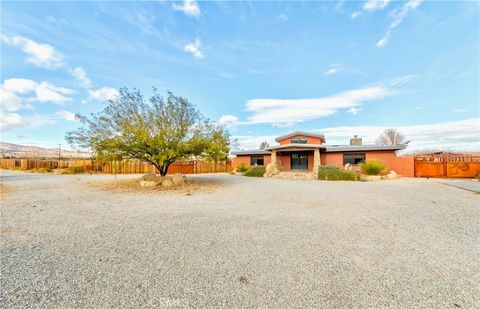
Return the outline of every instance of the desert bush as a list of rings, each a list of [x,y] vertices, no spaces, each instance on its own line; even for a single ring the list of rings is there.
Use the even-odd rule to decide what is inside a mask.
[[[61,174],[79,174],[84,173],[84,168],[79,166],[73,166],[66,168],[62,170]]]
[[[263,166],[257,166],[255,167],[249,167],[251,168],[247,171],[246,171],[244,175],[250,177],[263,177],[266,171],[266,168]]]
[[[386,166],[384,163],[377,160],[366,160],[368,161],[363,161],[360,163],[360,167],[366,174],[371,175],[377,175],[381,173],[381,172],[385,170]]]
[[[333,181],[338,180],[344,180],[355,181],[359,180],[359,175],[357,172],[340,169],[338,167],[334,166],[321,166],[318,170],[318,179],[321,180],[329,180]]]
[[[42,168],[34,169],[33,172],[38,173],[49,173],[53,171],[49,168],[45,167],[40,167]]]
[[[243,162],[238,165],[240,166],[237,166],[236,170],[241,173],[244,173],[248,171],[249,169],[249,167]]]

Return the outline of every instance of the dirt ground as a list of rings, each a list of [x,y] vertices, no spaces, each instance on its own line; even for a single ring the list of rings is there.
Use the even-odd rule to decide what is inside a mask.
[[[1,170],[1,307],[64,307],[241,308],[336,308],[340,307],[373,308],[423,307],[436,308],[480,308],[480,219],[480,195],[447,185],[436,179],[404,179],[369,183],[279,180],[215,174],[190,176],[194,190],[125,190],[124,186],[137,176],[34,174]]]

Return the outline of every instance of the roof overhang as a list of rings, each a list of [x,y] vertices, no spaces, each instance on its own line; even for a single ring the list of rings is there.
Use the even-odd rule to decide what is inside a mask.
[[[243,151],[233,151],[232,150],[231,155],[235,155],[239,156],[244,155],[266,155],[270,154],[270,151],[264,150],[245,150]]]
[[[326,152],[345,152],[366,151],[388,151],[393,150],[393,151],[405,149],[407,145],[405,144],[402,144],[398,145],[326,145],[325,153]]]
[[[291,144],[275,145],[277,146],[268,147],[267,150],[287,151],[304,150],[308,150],[323,149],[326,147],[322,144],[305,144],[289,143]]]
[[[306,132],[298,131],[294,131],[296,132],[289,133],[275,138],[275,141],[278,142],[285,139],[295,136],[299,136],[314,137],[320,138],[324,140],[325,140],[325,138],[323,134],[318,134]]]

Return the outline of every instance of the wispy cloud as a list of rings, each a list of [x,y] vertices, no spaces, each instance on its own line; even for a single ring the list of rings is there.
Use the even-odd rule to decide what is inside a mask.
[[[1,34],[1,40],[6,43],[10,45],[15,46],[28,55],[26,61],[36,66],[49,69],[54,69],[59,67],[64,64],[64,59],[63,55],[54,49],[51,45],[45,44],[41,44],[34,41],[21,36],[11,36],[11,37]]]
[[[411,140],[405,153],[415,150],[429,149],[448,150],[454,150],[458,151],[463,150],[480,151],[480,118],[474,118],[462,120],[428,124],[401,126],[394,127],[406,136],[407,140]],[[350,137],[356,134],[364,138],[365,143],[372,144],[384,130],[391,127],[383,126],[343,126],[339,127],[333,127],[313,130],[325,134],[327,140],[327,144],[347,144]]]
[[[116,89],[108,87],[102,87],[96,90],[89,90],[89,93],[90,97],[96,100],[100,101],[105,102],[105,101],[114,100],[118,97],[119,93]]]
[[[86,88],[92,87],[91,86],[92,82],[91,81],[84,69],[80,67],[76,67],[70,71],[73,76],[79,81],[80,85]]]
[[[204,58],[204,55],[200,49],[201,45],[201,40],[198,38],[196,38],[194,42],[186,45],[185,44],[184,51],[191,53],[195,58],[200,59]]]
[[[222,115],[218,121],[218,124],[230,129],[231,128],[235,127],[239,122],[239,118],[233,115],[223,115],[223,117]]]
[[[276,21],[286,21],[288,20],[288,16],[284,13],[279,14],[276,18]]]
[[[468,110],[464,108],[461,108],[453,110],[454,113],[462,113],[467,111]]]
[[[372,11],[379,10],[383,9],[389,4],[390,0],[369,0],[365,2],[362,8],[366,11]]]
[[[193,0],[184,0],[182,4],[172,3],[172,8],[177,11],[181,11],[186,15],[192,17],[198,18],[201,14],[201,11],[197,1]]]
[[[339,71],[341,67],[341,65],[339,64],[333,64],[331,65],[330,65],[328,70],[324,73],[324,76],[328,76],[337,74]]]
[[[388,4],[389,4],[390,0],[368,0],[363,4],[362,9],[362,10],[354,12],[351,14],[351,18],[354,19],[361,16],[362,15],[364,11],[369,12],[371,12],[384,9]]]
[[[392,31],[396,28],[402,23],[404,19],[410,12],[414,10],[421,4],[422,0],[407,0],[404,4],[397,6],[397,8],[390,13],[393,19],[390,24],[384,36],[375,44],[379,47],[384,47],[387,43],[391,35]]]
[[[317,98],[299,99],[253,99],[246,102],[246,110],[254,114],[248,118],[248,123],[258,124],[261,123],[268,123],[279,126],[283,126],[301,122],[322,117],[330,116],[340,111],[344,110],[350,113],[355,114],[361,110],[361,105],[369,101],[380,100],[384,98],[399,93],[393,88],[399,85],[399,80],[405,82],[413,77],[405,78],[398,77],[388,83],[349,90],[329,96]]]

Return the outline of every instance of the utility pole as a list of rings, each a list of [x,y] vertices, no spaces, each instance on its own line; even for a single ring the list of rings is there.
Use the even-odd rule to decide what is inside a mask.
[[[63,144],[57,144],[59,145],[58,152],[58,160],[62,159],[61,158],[61,145]]]

